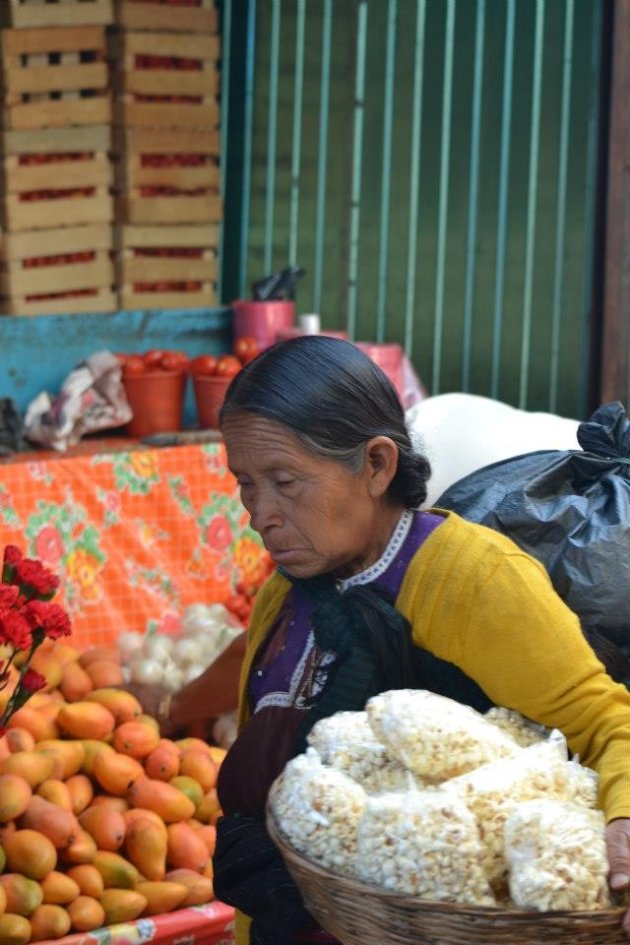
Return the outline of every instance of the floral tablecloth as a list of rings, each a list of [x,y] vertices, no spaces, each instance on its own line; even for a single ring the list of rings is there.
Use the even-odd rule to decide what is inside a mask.
[[[57,940],[58,945],[142,945],[147,942],[156,945],[232,945],[234,940],[233,931],[233,908],[219,902],[213,902],[205,905],[178,910],[174,912],[98,929],[91,932],[73,934]]]
[[[124,630],[175,632],[188,604],[226,601],[239,581],[257,585],[269,568],[269,560],[240,502],[236,482],[227,468],[223,443],[208,443],[150,449],[134,448],[41,460],[36,455],[0,466],[0,545],[15,544],[29,557],[36,557],[61,576],[61,585],[56,601],[68,609],[73,625],[73,646],[110,643]]]

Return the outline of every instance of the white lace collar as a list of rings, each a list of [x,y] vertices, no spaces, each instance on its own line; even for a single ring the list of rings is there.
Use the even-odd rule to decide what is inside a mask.
[[[370,583],[379,577],[386,571],[401,548],[409,532],[413,518],[413,511],[405,510],[402,514],[382,555],[377,561],[365,570],[353,575],[346,579],[340,579],[337,583],[338,589],[342,592],[351,587]]]

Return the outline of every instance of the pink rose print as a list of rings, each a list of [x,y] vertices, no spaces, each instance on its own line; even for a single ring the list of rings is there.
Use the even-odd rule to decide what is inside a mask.
[[[232,531],[228,519],[222,515],[218,515],[210,521],[205,532],[205,540],[210,547],[218,551],[223,551],[228,548],[233,539]]]
[[[43,527],[38,533],[35,539],[34,545],[36,557],[50,565],[55,566],[61,560],[64,550],[63,542],[60,534],[57,528],[51,525]]]

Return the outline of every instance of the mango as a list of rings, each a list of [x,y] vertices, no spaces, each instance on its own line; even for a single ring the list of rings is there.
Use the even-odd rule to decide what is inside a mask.
[[[96,753],[93,764],[93,776],[102,788],[111,795],[125,796],[132,787],[140,780],[146,778],[141,763],[130,756],[115,751],[111,753]]]
[[[146,881],[139,883],[137,888],[138,892],[145,896],[147,904],[142,914],[148,916],[169,912],[179,907],[188,895],[188,888],[183,884],[171,881]]]
[[[22,826],[37,831],[49,839],[57,849],[67,848],[76,840],[79,832],[79,823],[72,811],[59,808],[35,793],[21,819]]]
[[[59,732],[56,722],[52,721],[44,715],[37,709],[27,703],[15,712],[9,720],[7,724],[7,729],[18,728],[27,730],[32,736],[36,742],[44,739],[57,737]]]
[[[5,945],[27,945],[31,938],[31,928],[29,920],[22,915],[5,912],[0,918],[0,941]]]
[[[91,678],[78,661],[66,663],[62,669],[62,676],[59,687],[66,701],[70,703],[83,700],[94,688]]]
[[[14,753],[0,763],[0,774],[15,774],[26,780],[32,788],[36,788],[40,783],[52,776],[55,761],[52,755],[34,750],[27,750]]]
[[[194,816],[204,824],[211,823],[221,811],[216,788],[213,788],[205,794],[203,799],[196,809]]]
[[[36,742],[31,732],[26,729],[18,727],[7,728],[4,738],[11,754],[17,751],[31,750],[34,749]]]
[[[139,917],[147,906],[147,898],[136,890],[115,888],[106,888],[103,893],[100,902],[105,914],[105,924],[109,925],[132,921]]]
[[[75,839],[71,845],[60,851],[61,858],[64,864],[69,865],[87,864],[92,862],[97,852],[97,847],[93,838],[79,826],[79,830]]]
[[[6,913],[15,914],[28,917],[43,901],[43,892],[38,882],[20,873],[5,873],[0,876],[0,883],[6,895]]]
[[[26,779],[19,775],[10,773],[0,775],[0,822],[4,823],[21,816],[27,808],[32,796],[32,788]]]
[[[99,805],[89,807],[80,814],[78,819],[81,827],[92,836],[100,850],[115,851],[121,847],[125,838],[126,826],[122,813],[112,807]]]
[[[31,938],[32,942],[53,940],[62,938],[70,931],[71,921],[68,912],[60,905],[43,903],[29,917],[31,928]]]
[[[51,778],[42,782],[36,790],[36,794],[62,810],[71,811],[72,807],[70,793],[64,781],[56,778]]]
[[[119,649],[115,646],[101,645],[94,645],[84,650],[79,654],[78,661],[83,668],[87,668],[92,663],[103,659],[107,660],[120,661]]]
[[[91,864],[81,864],[69,867],[66,871],[66,875],[79,885],[80,895],[97,899],[99,899],[104,889],[104,885],[102,877],[97,868]]]
[[[85,758],[85,748],[80,740],[66,739],[46,739],[37,743],[36,750],[41,751],[51,752],[56,760],[53,776],[65,780],[80,771]]]
[[[117,725],[134,720],[142,714],[142,706],[136,697],[131,693],[125,690],[113,687],[105,687],[92,690],[87,698],[104,706],[113,714]]]
[[[188,749],[181,752],[180,761],[180,769],[179,774],[189,776],[195,779],[202,787],[205,794],[217,785],[218,767],[207,751],[203,751],[196,749]]]
[[[156,881],[163,879],[166,869],[166,858],[168,846],[168,835],[163,825],[158,825],[152,820],[140,817],[128,824],[125,840],[125,851],[129,859],[139,871],[147,880]]]
[[[168,825],[167,861],[171,868],[187,868],[202,873],[209,859],[209,854],[205,842],[194,829],[184,822],[179,822]]]
[[[175,822],[188,819],[195,814],[195,804],[181,791],[165,782],[145,777],[141,780],[135,782],[127,793],[127,798],[133,806],[144,807],[154,811],[167,823]]]
[[[199,805],[204,797],[205,792],[201,784],[194,778],[190,776],[180,774],[170,779],[168,783],[188,796],[195,806],[195,810]]]
[[[47,651],[40,646],[33,655],[30,662],[30,667],[43,675],[46,679],[46,685],[42,691],[47,692],[58,687],[62,678],[62,665],[59,661],[54,651]]]
[[[104,794],[96,794],[93,799],[91,806],[99,806],[110,808],[124,814],[129,810],[129,804],[123,796]]]
[[[154,811],[145,808],[137,807],[132,807],[124,811],[123,815],[126,825],[127,831],[132,823],[139,819],[148,819],[152,822],[159,828],[165,839],[167,838],[167,829],[166,825],[160,816]]]
[[[83,746],[85,755],[81,768],[81,773],[91,777],[93,773],[93,766],[96,755],[100,750],[104,751],[113,752],[114,750],[110,745],[102,741],[95,739],[80,739]]]
[[[186,869],[174,869],[168,871],[165,875],[166,880],[171,881],[185,885],[188,890],[188,894],[181,904],[182,907],[205,904],[214,898],[214,893],[212,880],[193,871]]]
[[[20,873],[31,879],[40,880],[56,867],[57,861],[57,852],[52,842],[45,836],[36,830],[26,829],[18,829],[5,840],[3,845],[5,850],[7,866],[11,872]]]
[[[57,717],[57,722],[63,733],[77,739],[104,739],[111,735],[115,727],[115,718],[107,708],[97,703],[83,700],[73,703],[63,705]]]
[[[95,689],[101,688],[120,687],[124,685],[124,676],[120,662],[112,660],[103,659],[91,661],[85,669],[91,679]]]
[[[101,875],[105,889],[112,888],[133,890],[136,886],[140,879],[138,870],[132,862],[115,852],[98,850],[92,862]]]
[[[80,814],[91,802],[94,795],[94,791],[92,783],[89,777],[84,774],[79,773],[69,777],[65,783],[68,790],[72,812],[76,815]]]
[[[72,929],[78,932],[87,932],[102,927],[105,923],[105,910],[97,898],[85,895],[81,895],[67,906],[67,910],[70,917]]]
[[[213,856],[216,846],[216,826],[208,824],[208,825],[201,825],[197,832],[204,842],[208,851],[209,856]]]
[[[40,881],[43,893],[43,902],[49,904],[66,905],[76,899],[80,893],[80,888],[76,881],[64,873],[57,870],[53,870]]]
[[[144,766],[145,772],[149,778],[166,781],[169,781],[179,773],[180,751],[172,740],[161,737],[155,748],[148,754],[144,760]]]
[[[149,755],[157,746],[160,740],[159,730],[157,730],[151,725],[146,724],[141,721],[132,720],[118,725],[114,733],[112,744],[115,750],[139,760]]]

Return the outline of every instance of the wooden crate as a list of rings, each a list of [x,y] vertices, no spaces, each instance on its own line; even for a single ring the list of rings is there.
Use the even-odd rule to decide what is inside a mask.
[[[196,4],[186,5],[174,4],[166,0],[154,0],[150,2],[143,0],[117,0],[115,13],[117,25],[128,30],[141,30],[198,33],[218,33],[218,13],[213,0],[197,0]]]
[[[166,226],[131,226],[121,226],[116,232],[117,260],[117,281],[120,287],[120,305],[125,308],[160,307],[169,308],[216,306],[216,292],[215,287],[217,272],[216,250],[220,231],[216,225]]]
[[[219,169],[216,159],[199,155],[133,155],[119,160],[117,172],[117,182],[120,189],[129,190],[148,188],[166,188],[183,192],[198,191],[207,191],[217,194],[219,186]]]
[[[117,198],[117,219],[122,224],[155,224],[216,223],[222,219],[222,202],[219,194],[203,192],[199,194],[183,196],[177,192],[171,194],[163,193],[145,193],[141,190],[132,190]],[[148,188],[153,191],[158,188]]]
[[[1,41],[4,94],[3,126],[12,129],[29,129],[66,126],[110,124],[112,114],[104,27],[80,27],[2,30]]]
[[[219,90],[218,58],[220,53],[219,37],[215,35],[196,35],[172,33],[152,33],[126,32],[118,37],[114,57],[118,65],[115,76],[117,95],[115,121],[123,127],[136,126],[158,128],[182,127],[204,129],[213,129],[218,126],[219,112],[217,97]]]
[[[0,284],[1,306],[3,313],[28,315],[73,312],[115,311],[113,247],[112,227],[100,225],[61,228],[24,233],[4,233],[2,239]]]
[[[69,27],[87,25],[111,25],[114,21],[114,9],[113,0],[55,0],[43,3],[42,0],[3,0],[1,6],[0,25],[17,28],[52,27],[58,26]]]
[[[56,190],[103,188],[111,188],[113,181],[113,166],[108,152],[91,152],[9,155],[3,159],[4,194],[19,194],[48,192]]]
[[[21,231],[46,229],[97,223],[110,223],[113,219],[114,210],[113,199],[108,187],[88,187],[37,191],[37,199],[33,199],[33,194],[5,194],[1,202],[3,228],[9,231]]]

